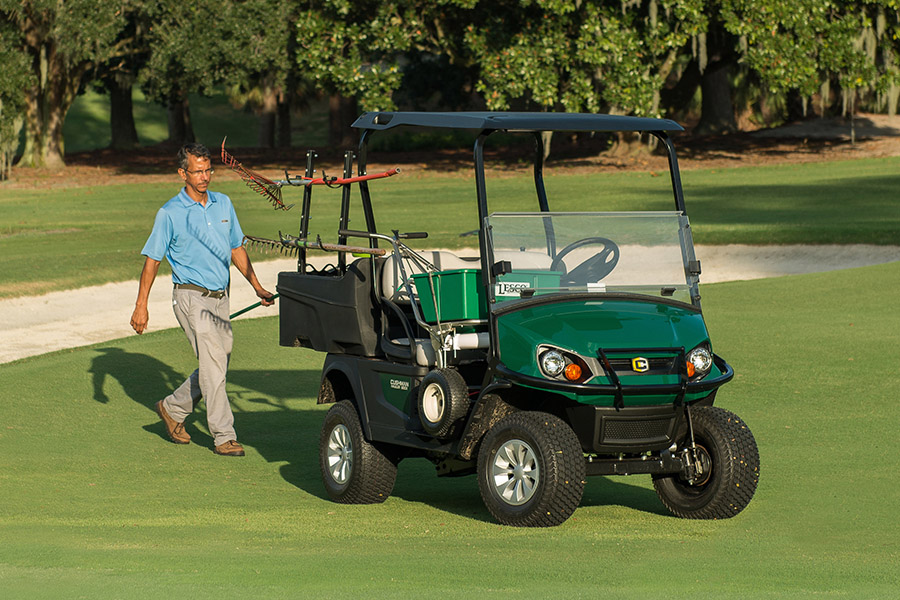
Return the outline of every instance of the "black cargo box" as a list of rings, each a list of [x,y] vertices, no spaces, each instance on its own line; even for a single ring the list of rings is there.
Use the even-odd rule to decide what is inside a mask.
[[[372,288],[372,259],[361,258],[349,265],[344,275],[315,274],[303,274],[295,272],[280,272],[278,278],[277,291],[280,295],[280,345],[305,347],[324,352],[342,353],[361,356],[376,356],[378,345],[377,315]]]

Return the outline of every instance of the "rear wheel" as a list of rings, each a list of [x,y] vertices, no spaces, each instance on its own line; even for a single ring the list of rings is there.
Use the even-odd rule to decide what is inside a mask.
[[[719,519],[732,517],[745,508],[753,497],[758,483],[759,469],[759,456],[754,437],[744,422],[731,412],[715,407],[699,407],[690,410],[696,447],[696,461],[701,467],[692,481],[686,480],[683,474],[654,476],[653,483],[659,497],[665,506],[675,515],[683,518],[704,519]]]
[[[479,488],[485,505],[494,517],[503,524],[517,526],[554,526],[563,523],[579,505],[583,493],[585,472],[583,453],[579,441],[570,427],[558,417],[542,412],[517,412],[502,419],[484,437],[478,457]]]
[[[342,400],[329,409],[324,422],[320,438],[320,465],[323,481],[329,496],[335,502],[349,504],[368,504],[384,502],[390,495],[396,478],[397,466],[379,448],[365,440],[356,409],[350,400]]]

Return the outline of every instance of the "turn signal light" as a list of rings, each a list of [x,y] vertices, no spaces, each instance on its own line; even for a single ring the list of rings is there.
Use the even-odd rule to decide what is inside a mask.
[[[565,377],[570,381],[576,381],[580,379],[582,375],[582,368],[577,363],[571,363],[566,366],[564,373]]]
[[[687,374],[689,378],[692,377],[696,374],[696,370],[695,366],[691,361],[687,361],[686,364],[687,370]]]

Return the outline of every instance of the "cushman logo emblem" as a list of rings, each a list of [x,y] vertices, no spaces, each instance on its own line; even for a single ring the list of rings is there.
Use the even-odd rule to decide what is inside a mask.
[[[637,357],[632,360],[632,367],[635,372],[643,373],[649,371],[650,368],[650,364],[648,359],[641,357]]]
[[[390,379],[390,385],[391,389],[406,391],[408,391],[410,385],[409,381],[406,381],[394,379]]]

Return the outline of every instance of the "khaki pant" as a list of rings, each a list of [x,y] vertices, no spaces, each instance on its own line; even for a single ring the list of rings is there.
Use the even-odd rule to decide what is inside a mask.
[[[167,413],[177,422],[184,422],[202,396],[206,404],[208,426],[217,446],[236,439],[233,423],[233,416],[226,392],[226,375],[233,344],[233,335],[229,317],[229,299],[227,294],[219,299],[204,296],[197,290],[173,289],[173,309],[176,317],[187,337],[199,362],[199,367],[170,395],[164,399],[163,404]]]

